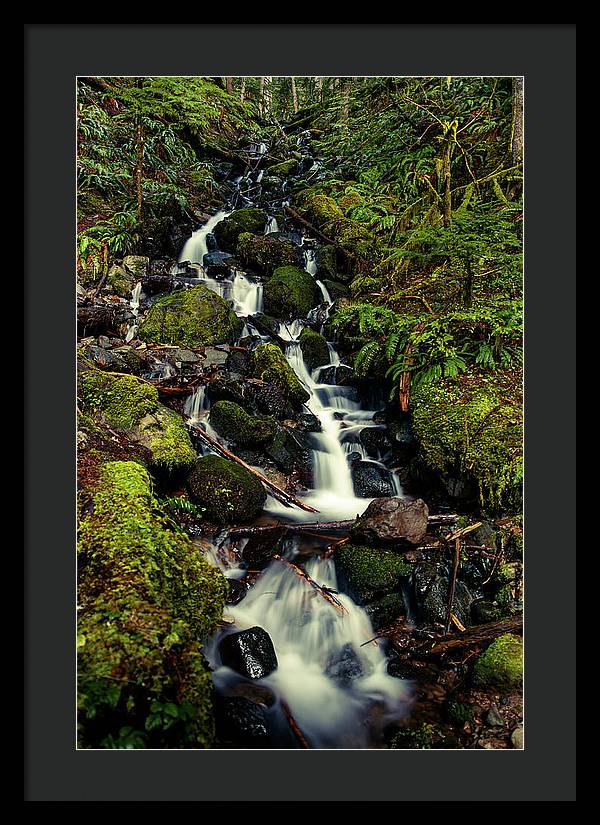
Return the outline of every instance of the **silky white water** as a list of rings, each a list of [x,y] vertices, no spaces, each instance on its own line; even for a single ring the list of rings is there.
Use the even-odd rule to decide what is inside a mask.
[[[387,721],[401,718],[410,707],[410,683],[389,676],[386,671],[386,658],[380,645],[371,641],[375,635],[368,615],[345,594],[335,593],[341,609],[331,604],[304,579],[283,562],[274,560],[238,606],[228,608],[225,619],[234,622],[236,631],[259,625],[269,633],[276,651],[278,666],[274,673],[257,681],[271,688],[276,696],[287,703],[297,723],[311,746],[319,748],[364,748],[376,742],[378,732]],[[333,560],[314,557],[305,564],[306,573],[317,583],[337,591],[337,580]],[[216,668],[214,679],[217,686],[224,690],[237,678],[234,672],[220,664],[218,646],[215,642],[206,652],[212,666]],[[356,678],[339,681],[332,671],[332,665],[343,652],[352,657]]]
[[[208,252],[206,239],[208,234],[211,233],[216,225],[231,213],[232,211],[220,210],[205,223],[200,229],[196,230],[186,242],[179,257],[179,262],[185,262],[196,263],[202,267],[204,256]]]

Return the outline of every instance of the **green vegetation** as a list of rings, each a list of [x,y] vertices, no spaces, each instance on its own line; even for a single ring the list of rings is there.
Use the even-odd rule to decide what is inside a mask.
[[[519,688],[522,683],[523,675],[523,644],[521,638],[507,633],[495,640],[476,660],[474,668],[474,680],[476,684],[484,686],[493,686],[507,690]]]
[[[252,367],[254,376],[276,386],[286,399],[297,405],[301,405],[308,400],[310,396],[299,380],[279,348],[273,344],[261,344],[255,348],[252,354]]]
[[[246,469],[233,461],[214,455],[208,455],[197,459],[187,480],[188,493],[193,502],[205,508],[207,517],[223,524],[242,522],[252,519],[261,509],[267,496],[260,481]]]
[[[273,438],[277,430],[277,424],[272,420],[267,418],[250,416],[239,404],[224,400],[212,404],[210,416],[211,423],[219,433],[236,444],[243,447],[260,446],[269,443]]]
[[[321,293],[313,278],[306,271],[295,266],[285,266],[276,269],[264,288],[264,304],[265,312],[282,319],[303,318],[307,316],[311,309],[321,302]]]
[[[260,274],[269,275],[279,267],[296,264],[298,260],[298,253],[297,248],[291,241],[267,236],[259,236],[246,232],[239,235],[237,242],[236,252],[241,261]]]
[[[391,551],[378,549],[366,546],[347,543],[340,546],[335,555],[336,566],[340,574],[346,582],[351,593],[362,602],[367,601],[378,591],[388,591],[396,588],[399,584],[401,578],[409,576],[412,570],[411,565],[404,561],[402,557]]]
[[[300,347],[302,351],[306,365],[312,370],[318,367],[329,363],[329,351],[326,339],[320,334],[307,327],[302,330],[299,337]]]
[[[222,614],[227,584],[220,571],[210,566],[186,537],[175,530],[152,493],[150,478],[146,470],[130,460],[104,463],[95,489],[80,494],[78,657],[79,695],[79,741],[81,747],[209,747],[213,741],[212,683],[199,645],[214,629]]]

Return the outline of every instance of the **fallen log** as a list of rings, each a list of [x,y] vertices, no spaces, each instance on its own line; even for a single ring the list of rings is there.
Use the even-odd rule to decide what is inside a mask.
[[[458,634],[449,634],[432,643],[430,642],[413,650],[411,655],[416,658],[424,658],[443,655],[461,649],[472,647],[478,647],[489,642],[502,635],[509,633],[522,633],[522,616],[512,618],[470,628]]]
[[[327,529],[328,530],[348,530],[355,524],[355,519],[347,519],[349,520],[291,523],[279,522],[270,525],[252,526],[245,526],[233,527],[228,531],[229,535],[242,536],[244,537],[263,534],[283,528],[289,532],[298,532]],[[428,516],[428,524],[433,526],[441,524],[452,523],[459,517],[456,515],[434,515]],[[427,545],[423,549],[431,549],[438,546],[442,546],[444,542],[434,545]]]
[[[284,206],[284,211],[297,221],[304,225],[328,244],[337,248],[348,260],[354,260],[355,256],[346,250],[333,240],[327,236],[295,211],[295,210],[288,206]]]
[[[299,727],[291,712],[288,704],[282,700],[281,703],[281,707],[288,724],[302,748],[310,749],[311,747],[308,741]]]
[[[329,603],[341,612],[347,613],[346,609],[332,594],[333,591],[319,584],[310,577],[308,573],[298,566],[275,553],[272,558],[286,565],[295,572],[298,576],[304,580]]]
[[[308,512],[318,513],[319,511],[291,494],[285,492],[261,473],[241,459],[233,454],[217,441],[208,435],[202,429],[191,424],[188,424],[189,428],[202,440],[216,452],[222,456],[242,466],[260,480],[269,490],[274,497],[286,506],[295,506]]]

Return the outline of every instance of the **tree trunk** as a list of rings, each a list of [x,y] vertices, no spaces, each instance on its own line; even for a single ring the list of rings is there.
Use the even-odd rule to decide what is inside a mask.
[[[298,99],[297,88],[295,79],[292,75],[291,80],[292,99],[294,115],[298,112],[299,105],[298,104]]]
[[[240,101],[243,103],[245,99],[246,82],[246,78],[244,76],[241,80],[240,97]]]
[[[341,120],[346,138],[349,136],[349,103],[350,83],[348,78],[344,78],[340,80],[341,86],[341,97],[342,101],[341,112]]]
[[[317,99],[320,103],[323,99],[323,77],[320,76],[315,78],[316,87],[317,93]]]
[[[470,255],[466,257],[465,262],[466,277],[463,292],[463,304],[466,308],[470,308],[472,302],[474,279],[471,256]]]
[[[443,226],[447,228],[451,225],[452,204],[451,197],[451,163],[452,143],[450,131],[449,129],[445,139],[442,156],[442,177],[443,199]]]
[[[259,117],[263,117],[264,113],[264,95],[265,77],[261,75],[260,80],[259,92],[258,109]]]
[[[227,92],[228,93],[232,95],[234,94],[234,80],[232,76],[226,76],[225,79],[225,88]]]
[[[263,115],[268,118],[271,112],[272,98],[272,76],[264,76],[264,85],[263,89],[264,97]]]
[[[137,221],[141,225],[143,217],[143,154],[144,150],[143,141],[143,132],[141,111],[137,110],[135,122],[135,136],[136,156],[134,176],[134,182],[136,195],[137,209]]]
[[[523,141],[524,137],[523,122],[523,77],[515,77],[512,81],[512,117],[511,140],[511,152],[513,165],[519,165],[523,158]]]

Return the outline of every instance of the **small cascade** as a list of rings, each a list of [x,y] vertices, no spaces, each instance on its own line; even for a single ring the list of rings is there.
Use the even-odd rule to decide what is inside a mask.
[[[305,266],[306,271],[314,277],[317,275],[316,250],[313,246],[304,246]],[[331,305],[333,303],[329,292],[323,283],[323,282],[315,278],[315,281],[321,291],[324,303]]]
[[[260,169],[258,173],[256,179],[256,183],[260,183],[262,181],[264,174],[264,169]]]
[[[212,232],[216,225],[229,215],[232,211],[220,210],[205,223],[200,229],[196,230],[186,242],[179,257],[179,262],[188,262],[202,266],[204,257],[208,253],[207,244],[207,236]]]
[[[130,307],[133,315],[137,320],[139,313],[139,308],[142,291],[142,285],[141,281],[136,283],[132,290],[132,296],[130,300]],[[126,343],[129,343],[134,337],[138,329],[138,324],[130,324],[128,327],[125,339]]]
[[[278,223],[275,217],[269,215],[269,219],[265,231],[265,235],[275,233],[279,231]]]
[[[340,608],[334,607],[313,590],[310,585],[283,562],[273,561],[240,604],[227,610],[226,618],[234,621],[236,631],[258,625],[266,630],[272,639],[277,655],[278,667],[272,674],[259,680],[289,705],[297,723],[313,748],[364,748],[375,742],[385,724],[404,715],[410,707],[410,683],[389,676],[386,671],[386,658],[380,645],[373,638],[375,634],[367,613],[343,593],[335,594]],[[309,576],[320,585],[338,591],[334,561],[313,557],[304,566]],[[213,678],[218,688],[225,692],[240,679],[234,672],[220,663],[217,643],[213,643],[206,652],[214,671]],[[351,672],[353,679],[340,677],[340,662],[347,662],[345,673]],[[281,707],[274,707],[270,713],[281,714]]]

